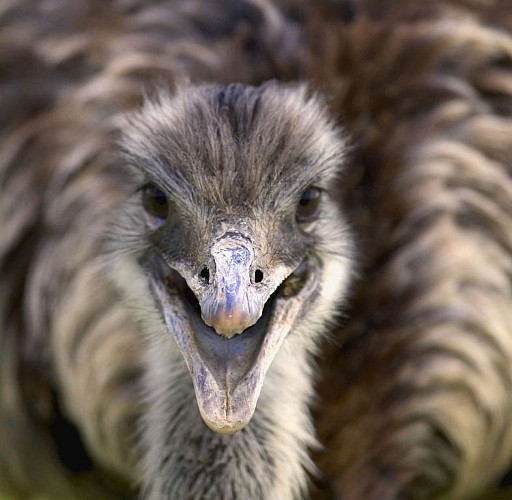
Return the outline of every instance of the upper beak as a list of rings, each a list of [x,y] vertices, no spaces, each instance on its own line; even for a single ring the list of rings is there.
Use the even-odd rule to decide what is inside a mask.
[[[215,269],[210,278],[210,284],[199,297],[202,319],[209,326],[213,327],[217,333],[228,338],[241,333],[258,321],[262,314],[263,308],[268,296],[261,287],[255,286],[254,274],[251,270],[254,259],[254,249],[251,241],[240,235],[231,233],[216,242],[212,247],[211,254],[215,263]]]

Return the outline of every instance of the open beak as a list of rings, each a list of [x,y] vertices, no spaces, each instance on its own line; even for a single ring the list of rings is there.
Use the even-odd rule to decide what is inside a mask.
[[[306,261],[297,267],[288,269],[283,266],[263,273],[256,280],[251,270],[254,259],[254,247],[248,239],[240,235],[229,233],[212,245],[211,252],[216,268],[210,273],[209,282],[200,286],[184,270],[180,273],[165,264],[161,265],[164,275],[154,280],[155,290],[161,303],[166,324],[178,343],[192,377],[199,409],[205,423],[214,431],[228,434],[241,430],[252,418],[267,372],[280,347],[317,287],[317,269]]]

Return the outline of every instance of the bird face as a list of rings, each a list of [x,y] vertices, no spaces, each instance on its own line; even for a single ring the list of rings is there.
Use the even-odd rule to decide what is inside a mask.
[[[343,146],[335,129],[316,100],[308,97],[305,88],[289,88],[269,84],[257,88],[240,85],[180,88],[173,96],[163,94],[130,119],[123,138],[123,147],[137,179],[138,187],[127,208],[139,245],[137,264],[154,300],[154,306],[166,328],[166,334],[179,348],[191,375],[200,412],[207,425],[216,432],[233,433],[243,428],[252,418],[268,370],[284,342],[304,321],[306,314],[320,304],[326,304],[321,295],[333,295],[328,302],[333,306],[345,290],[349,240],[333,196],[332,185],[341,165]],[[337,280],[325,276],[334,269],[340,272]],[[326,266],[327,258],[340,264],[333,267]]]

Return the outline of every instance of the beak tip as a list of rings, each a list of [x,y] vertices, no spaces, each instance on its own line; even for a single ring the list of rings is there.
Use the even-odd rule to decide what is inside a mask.
[[[240,431],[246,426],[248,422],[241,422],[225,423],[221,424],[210,420],[203,415],[203,420],[208,427],[208,428],[217,433],[227,435],[233,434]]]
[[[198,397],[198,405],[200,414],[205,424],[214,432],[227,435],[237,433],[247,426],[251,419],[255,410],[257,397],[246,395],[243,401],[235,399],[229,401],[220,393],[217,397],[211,395],[207,398]],[[243,385],[237,389],[244,389]]]
[[[236,311],[228,311],[219,309],[212,315],[202,314],[202,318],[205,324],[215,330],[217,334],[229,339],[236,335],[243,333],[248,328],[256,323],[260,316],[255,317],[240,310]]]

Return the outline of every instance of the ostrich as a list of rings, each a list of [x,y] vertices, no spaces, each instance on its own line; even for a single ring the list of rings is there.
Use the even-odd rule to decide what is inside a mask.
[[[311,394],[311,369],[309,357],[327,324],[331,322],[343,298],[351,265],[351,240],[336,202],[334,184],[343,162],[344,142],[318,102],[302,88],[283,88],[272,83],[256,88],[233,84],[226,87],[197,87],[178,90],[172,97],[164,93],[128,121],[122,142],[127,160],[135,171],[132,190],[135,194],[115,224],[114,252],[121,256],[112,260],[113,278],[139,315],[140,324],[149,337],[146,374],[147,414],[141,419],[147,448],[144,462],[150,498],[294,497],[305,487],[303,473],[312,428],[305,409]],[[197,406],[204,421],[218,436],[208,431],[198,417]]]
[[[510,2],[433,2],[215,0],[117,1],[16,0],[0,7],[0,458],[0,493],[10,498],[89,499],[150,498],[341,498],[351,500],[470,499],[497,484],[512,460],[511,238],[512,54]]]

